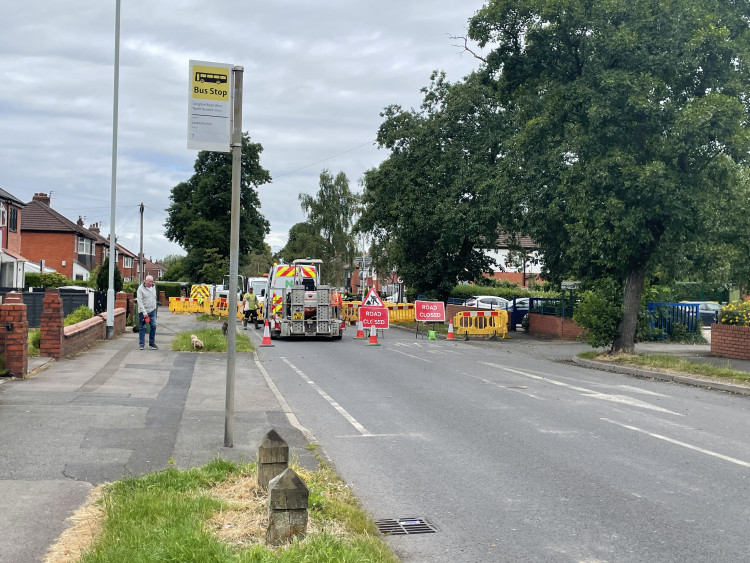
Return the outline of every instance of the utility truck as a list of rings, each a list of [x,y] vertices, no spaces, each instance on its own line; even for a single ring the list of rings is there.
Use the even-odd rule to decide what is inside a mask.
[[[296,259],[291,265],[283,264],[274,265],[269,272],[265,294],[264,311],[264,318],[268,321],[271,338],[298,336],[310,337],[323,336],[338,340],[342,339],[345,323],[338,318],[333,302],[333,289],[326,285],[321,285],[319,276],[322,259]]]

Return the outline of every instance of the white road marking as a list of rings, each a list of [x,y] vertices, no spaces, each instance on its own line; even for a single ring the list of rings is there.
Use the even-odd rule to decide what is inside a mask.
[[[367,430],[353,417],[321,388],[309,378],[298,368],[284,357],[280,357],[284,362],[310,385],[358,431],[364,436],[370,436],[373,434]]]
[[[625,424],[606,418],[601,418],[600,420],[614,424],[661,440],[690,449],[697,452],[721,459],[741,466],[750,468],[750,463],[734,458],[709,450],[680,441],[633,426]]]
[[[564,387],[581,392],[586,397],[609,401],[654,411],[661,412],[678,416],[683,416],[682,414],[633,398],[621,395],[604,394],[590,389],[569,384],[549,378],[510,368],[497,364],[485,362],[478,362],[482,364],[533,379],[543,381],[555,385]]]
[[[543,400],[543,399],[531,393],[518,388],[507,386],[502,385],[480,377],[471,374],[465,373],[465,375],[471,378],[476,379],[486,384],[502,389],[511,391],[539,400]]]
[[[408,353],[397,350],[391,350],[394,352],[402,354],[411,358],[429,363],[434,363],[430,360],[418,357]]]
[[[254,351],[254,361],[256,365],[261,372],[268,386],[276,398],[284,413],[291,425],[301,431],[310,443],[318,443],[316,439],[308,429],[301,424],[292,410],[278,389],[265,368],[261,363],[258,356],[257,351]]]

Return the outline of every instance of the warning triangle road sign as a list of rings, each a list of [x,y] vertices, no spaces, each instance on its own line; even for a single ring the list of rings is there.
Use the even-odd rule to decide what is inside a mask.
[[[362,306],[373,306],[384,307],[384,303],[378,295],[374,288],[370,289],[365,299],[362,303]]]

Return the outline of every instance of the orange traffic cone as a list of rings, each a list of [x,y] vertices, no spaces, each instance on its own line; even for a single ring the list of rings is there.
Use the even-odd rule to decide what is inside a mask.
[[[365,339],[366,337],[364,333],[362,321],[358,321],[358,327],[355,339]]]
[[[447,340],[455,340],[454,335],[454,329],[453,324],[451,319],[449,322],[449,324],[447,336]]]
[[[377,332],[375,326],[373,326],[375,325],[371,326],[370,337],[367,345],[370,346],[380,346],[377,339]]]
[[[271,343],[270,331],[269,326],[268,319],[265,319],[263,339],[262,340],[261,347],[271,347],[275,345]]]

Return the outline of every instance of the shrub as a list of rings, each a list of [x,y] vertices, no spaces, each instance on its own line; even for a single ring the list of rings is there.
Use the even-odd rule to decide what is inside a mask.
[[[718,323],[722,324],[742,326],[750,326],[750,301],[736,301],[723,306],[718,315]]]
[[[582,337],[591,347],[602,347],[612,344],[618,334],[618,327],[622,314],[622,299],[617,283],[612,280],[602,280],[595,285],[593,289],[582,292],[580,301],[576,306],[573,316],[575,323],[585,330]]]
[[[97,274],[96,287],[100,291],[108,291],[109,287],[109,256],[101,266]],[[114,272],[114,290],[119,293],[123,288],[123,278],[118,266],[115,263]]]
[[[69,326],[93,317],[94,313],[92,309],[85,305],[81,305],[71,313],[64,319],[64,326]]]

